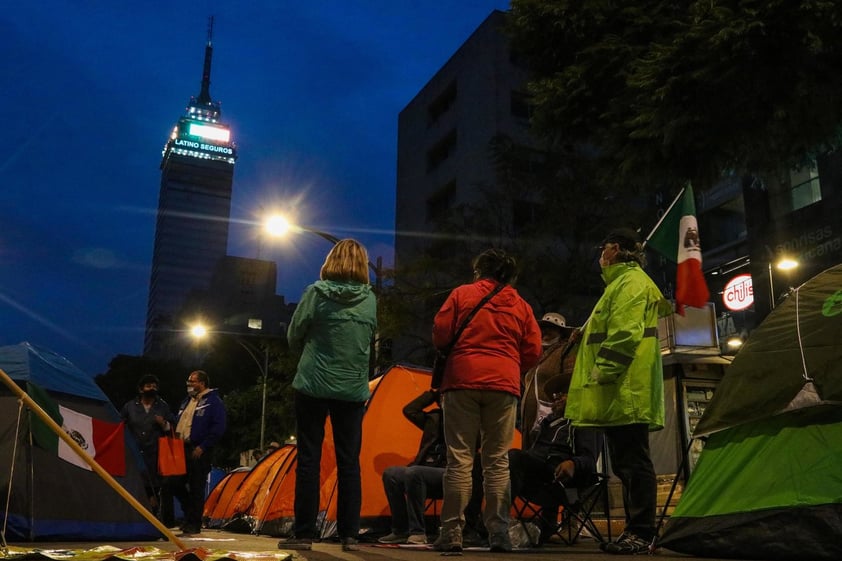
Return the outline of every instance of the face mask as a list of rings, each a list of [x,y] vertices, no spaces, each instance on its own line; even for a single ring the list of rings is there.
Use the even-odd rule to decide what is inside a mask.
[[[153,398],[157,396],[158,393],[157,390],[152,389],[154,390],[146,390],[142,392],[143,397],[149,398]]]
[[[188,396],[193,397],[195,397],[199,393],[197,389],[196,388],[191,386],[191,387],[187,389],[187,392]]]

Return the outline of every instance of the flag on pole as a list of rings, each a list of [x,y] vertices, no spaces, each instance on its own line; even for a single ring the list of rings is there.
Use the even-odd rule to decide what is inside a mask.
[[[684,305],[701,308],[708,302],[709,292],[702,270],[702,255],[692,187],[688,182],[687,187],[683,189],[650,234],[646,241],[649,246],[677,264],[675,299],[676,303],[676,312],[684,316]]]
[[[125,458],[124,423],[113,423],[93,418],[65,407],[55,402],[46,391],[29,381],[26,388],[30,396],[79,446],[111,475],[122,476],[126,473]],[[33,439],[38,446],[55,453],[62,459],[79,467],[91,471],[91,467],[65,442],[60,438],[34,414],[30,414]]]

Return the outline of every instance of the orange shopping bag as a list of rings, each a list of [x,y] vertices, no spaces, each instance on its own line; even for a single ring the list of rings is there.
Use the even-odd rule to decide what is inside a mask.
[[[160,475],[169,476],[186,475],[186,469],[184,441],[172,434],[158,438],[158,470]]]

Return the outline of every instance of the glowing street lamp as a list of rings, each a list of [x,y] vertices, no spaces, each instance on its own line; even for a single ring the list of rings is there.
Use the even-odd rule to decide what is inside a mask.
[[[264,451],[265,438],[267,395],[268,371],[268,346],[264,346],[262,350],[262,357],[259,357],[261,350],[254,346],[247,343],[239,337],[241,334],[228,332],[214,331],[215,334],[230,335],[249,355],[258,367],[262,377],[262,387],[260,427],[259,446],[260,450]],[[190,327],[190,335],[198,341],[203,339],[211,333],[202,323],[196,323]]]
[[[793,259],[786,257],[781,257],[774,265],[774,267],[782,271],[791,271],[799,266],[799,262]],[[776,298],[772,270],[773,266],[771,259],[768,264],[768,269],[770,292],[771,309],[776,308]]]
[[[298,225],[291,222],[284,216],[279,214],[268,216],[264,223],[264,228],[267,233],[274,237],[283,237],[290,232],[307,232],[319,236],[335,245],[342,240],[334,235],[326,232]],[[382,286],[381,274],[382,272],[382,257],[377,256],[376,265],[370,261],[368,263],[369,268],[373,272],[375,279],[375,293],[380,294]]]

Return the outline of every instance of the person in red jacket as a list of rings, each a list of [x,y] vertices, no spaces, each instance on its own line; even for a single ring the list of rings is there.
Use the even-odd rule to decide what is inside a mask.
[[[517,405],[520,394],[522,374],[537,363],[542,350],[540,330],[531,307],[511,285],[516,279],[516,260],[501,250],[490,248],[472,260],[474,280],[453,290],[434,318],[433,345],[442,350],[451,343],[460,326],[482,299],[497,287],[501,288],[477,312],[467,324],[449,354],[441,386],[445,438],[447,445],[447,465],[444,476],[444,495],[441,514],[441,532],[433,547],[440,551],[462,551],[462,529],[465,525],[464,510],[471,496],[473,463],[479,442],[486,503],[483,516],[492,552],[511,551],[511,543],[507,534],[510,503],[508,453],[514,435]]]

